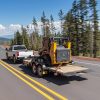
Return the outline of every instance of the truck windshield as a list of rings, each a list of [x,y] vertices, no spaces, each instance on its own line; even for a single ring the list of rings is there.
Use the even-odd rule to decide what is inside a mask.
[[[14,47],[14,50],[26,50],[26,47],[24,46],[18,46]]]

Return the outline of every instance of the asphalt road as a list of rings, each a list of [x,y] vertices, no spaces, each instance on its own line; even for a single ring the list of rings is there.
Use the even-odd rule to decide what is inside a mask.
[[[61,76],[57,77],[52,75],[47,76],[49,77],[39,78],[33,75],[30,69],[23,66],[19,63],[20,64],[13,64],[5,59],[5,51],[3,47],[0,47],[0,59],[1,59],[6,62],[14,68],[21,71],[22,72],[30,77],[34,80],[38,81],[38,82],[43,84],[45,86],[55,91],[55,92],[60,94],[60,95],[65,97],[69,99],[67,100],[100,100],[100,62],[93,61],[89,61],[74,59],[75,63],[75,65],[83,66],[89,68],[88,72],[81,76],[82,77],[77,76],[67,77]],[[33,89],[17,77],[14,75],[1,65],[0,66],[0,100],[47,100],[47,98],[46,98],[35,90]],[[61,100],[63,99],[59,99],[55,96],[44,90],[41,89],[43,88],[38,88],[40,89],[44,92],[51,96],[52,98],[53,96],[55,100]],[[34,85],[33,82],[32,84]]]

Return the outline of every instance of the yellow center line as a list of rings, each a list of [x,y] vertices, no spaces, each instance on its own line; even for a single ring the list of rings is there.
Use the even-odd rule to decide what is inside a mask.
[[[62,100],[68,100],[68,99],[58,93],[47,87],[35,80],[34,80],[27,75],[26,75],[20,71],[18,70],[17,70],[5,62],[1,60],[0,61],[1,62],[9,67],[15,71],[23,76],[31,81],[37,85],[41,87],[47,91],[51,93],[56,96]]]
[[[39,89],[29,82],[23,78],[19,75],[17,74],[9,68],[7,66],[6,68],[6,64],[5,66],[0,60],[0,63],[2,66],[8,70],[17,77],[29,86],[42,95],[49,100],[54,100],[54,98],[50,97],[50,96]]]

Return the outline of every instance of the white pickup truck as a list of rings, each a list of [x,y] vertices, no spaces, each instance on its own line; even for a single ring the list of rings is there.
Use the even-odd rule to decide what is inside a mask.
[[[29,56],[33,57],[34,55],[34,54],[33,50],[26,50],[28,49],[24,46],[26,45],[14,45],[12,46],[8,49],[6,49],[6,58],[9,59],[7,60],[12,59],[15,64],[17,62],[15,61],[22,60],[25,58],[29,57]]]

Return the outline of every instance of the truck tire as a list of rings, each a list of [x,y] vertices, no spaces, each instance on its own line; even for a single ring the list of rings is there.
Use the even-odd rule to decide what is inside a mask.
[[[38,65],[37,69],[37,73],[39,77],[43,77],[43,69],[41,65]]]
[[[33,62],[32,66],[32,70],[33,74],[35,74],[36,76],[37,72],[37,68],[35,64]]]
[[[16,64],[16,58],[17,57],[13,56],[13,63]]]
[[[8,53],[6,53],[6,59],[9,60]]]

